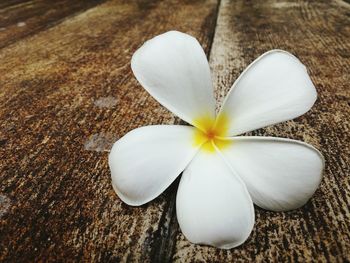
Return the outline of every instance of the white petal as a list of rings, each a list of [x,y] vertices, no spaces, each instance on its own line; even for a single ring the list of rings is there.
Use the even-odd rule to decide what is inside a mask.
[[[155,37],[147,42],[139,49],[135,53],[132,58],[131,65],[133,71],[137,79],[146,90],[165,107],[187,122],[195,125],[194,119],[201,117],[204,113],[211,118],[215,118],[215,102],[210,74],[210,70],[206,56],[202,48],[196,39],[186,34],[175,31],[171,31]]]
[[[263,208],[275,211],[279,211],[295,209],[302,206],[309,200],[316,190],[321,182],[324,165],[324,160],[322,155],[313,147],[305,143],[288,139],[268,137],[232,137],[233,141],[228,148],[221,150],[222,153],[234,170],[244,181],[252,197],[254,203]]]
[[[141,205],[155,198],[165,190],[185,168],[198,150],[192,145],[193,141],[194,127],[184,126],[156,125],[154,126],[148,126],[136,129],[128,133],[114,144],[109,156],[109,164],[111,172],[113,187],[120,198],[126,203],[130,205]]]
[[[194,243],[211,245],[216,247],[228,249],[242,244],[248,237],[252,230],[254,223],[254,210],[252,201],[248,192],[244,184],[238,176],[235,176],[219,154],[215,153],[206,153],[200,150],[196,156],[183,173],[178,190],[176,203],[177,209],[177,218],[182,231],[188,240]]]
[[[230,122],[229,134],[236,135],[270,125],[295,118],[307,112],[313,105],[317,97],[317,93],[304,65],[295,57],[286,51],[278,50],[272,50],[262,55],[251,64],[247,68],[235,82],[227,96],[221,110],[220,114],[224,113]]]

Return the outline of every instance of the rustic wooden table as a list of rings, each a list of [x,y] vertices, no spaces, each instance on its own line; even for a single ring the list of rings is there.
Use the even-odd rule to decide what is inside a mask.
[[[169,262],[350,262],[350,187],[349,158],[350,138],[349,134],[350,98],[350,3],[342,1],[232,1],[226,0],[188,1],[100,1],[96,0],[78,1],[5,0],[0,2],[0,233],[0,260],[4,262],[71,261],[100,262]],[[194,35],[203,46],[209,58],[217,97],[221,99],[245,67],[263,52],[275,48],[285,49],[297,55],[307,67],[320,96],[312,110],[295,120],[256,131],[251,134],[287,137],[306,141],[320,149],[326,158],[326,168],[321,186],[311,200],[303,208],[289,212],[269,212],[256,207],[256,222],[253,232],[247,242],[235,249],[223,250],[190,244],[180,232],[175,213],[175,197],[178,181],[157,199],[141,207],[133,208],[122,203],[111,187],[107,158],[111,144],[130,130],[143,125],[180,123],[178,119],[161,106],[140,87],[130,71],[130,59],[133,53],[145,40],[173,28]]]

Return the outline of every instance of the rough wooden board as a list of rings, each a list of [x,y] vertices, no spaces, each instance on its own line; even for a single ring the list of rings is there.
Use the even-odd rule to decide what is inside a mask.
[[[155,260],[163,262],[171,255],[172,230],[166,227],[174,224],[174,187],[148,205],[133,208],[122,203],[112,190],[107,160],[107,152],[112,142],[134,128],[150,124],[179,122],[176,118],[161,106],[142,89],[132,75],[129,64],[132,53],[147,39],[166,31],[175,29],[195,35],[208,53],[214,30],[217,11],[217,1],[169,1],[165,3],[158,1],[111,1],[91,9],[62,23],[0,50],[0,172],[0,260],[16,262],[53,261],[134,261],[145,262]]]
[[[268,135],[292,138],[308,142],[321,150],[326,160],[326,169],[321,186],[309,203],[301,209],[283,213],[269,212],[256,207],[256,223],[252,234],[245,244],[237,248],[226,251],[204,246],[197,246],[189,243],[180,232],[178,232],[176,250],[173,259],[178,262],[346,262],[350,261],[350,218],[349,207],[350,201],[349,156],[350,140],[349,136],[350,96],[349,86],[350,50],[350,5],[345,3],[322,1],[306,2],[248,1],[236,1],[222,0],[212,49],[209,56],[218,97],[222,99],[242,70],[259,55],[268,50],[276,48],[284,49],[296,54],[307,67],[317,88],[319,97],[314,107],[307,114],[294,120],[251,133],[255,135]]]
[[[41,30],[49,28],[63,20],[65,18],[74,14],[76,14],[103,2],[105,0],[84,0],[72,1],[68,0],[50,1],[32,0],[30,1],[4,1],[0,3],[0,48],[15,42],[24,37],[35,34]]]

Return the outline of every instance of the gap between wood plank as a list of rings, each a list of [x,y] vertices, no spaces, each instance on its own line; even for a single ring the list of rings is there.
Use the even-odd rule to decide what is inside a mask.
[[[167,204],[161,218],[160,222],[159,227],[153,238],[153,247],[151,253],[151,262],[171,262],[176,249],[176,241],[177,235],[181,230],[179,227],[176,214],[176,199],[177,189],[182,176],[182,172],[179,176],[171,185],[166,191],[166,192],[170,193],[168,199]],[[214,11],[215,17],[210,36],[211,41],[206,52],[208,61],[209,64],[211,51],[215,35],[221,1],[219,0],[216,7]],[[189,125],[184,121],[180,120],[178,125]],[[211,19],[208,15],[208,23]]]

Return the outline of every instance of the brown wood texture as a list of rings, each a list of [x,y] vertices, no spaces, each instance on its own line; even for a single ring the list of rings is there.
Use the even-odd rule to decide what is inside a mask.
[[[41,30],[54,26],[65,18],[77,13],[82,12],[87,9],[104,1],[105,0],[82,0],[74,1],[66,0],[48,1],[36,0],[24,1],[15,0],[11,1],[4,1],[0,2],[0,48],[15,42],[21,38],[37,33]]]
[[[9,0],[0,3],[0,26],[7,29],[0,31],[0,122],[0,261],[7,262],[65,261],[114,262],[350,262],[350,218],[349,139],[350,94],[349,90],[350,46],[350,5],[343,1],[220,1],[168,1],[108,1],[96,6],[101,1],[30,1]],[[297,119],[256,131],[250,134],[286,137],[306,141],[321,150],[326,160],[326,168],[321,186],[311,200],[303,208],[289,212],[270,212],[256,207],[256,222],[252,235],[242,246],[229,250],[224,250],[190,244],[180,232],[175,213],[175,199],[178,180],[162,195],[148,204],[137,208],[127,206],[118,199],[111,186],[107,158],[111,143],[136,127],[152,124],[175,124],[181,122],[160,105],[142,89],[130,71],[130,56],[146,40],[171,28],[196,36],[209,56],[217,98],[221,101],[234,81],[248,64],[265,51],[276,48],[284,49],[293,53],[306,65],[320,95],[313,109]],[[18,26],[17,22],[26,22],[25,26]]]
[[[70,18],[56,26],[19,41],[0,50],[0,143],[0,203],[1,207],[0,228],[0,260],[12,262],[59,261],[84,261],[88,262],[129,261],[139,262],[162,261],[171,255],[167,243],[172,242],[166,227],[174,218],[173,190],[168,192],[147,205],[136,208],[125,205],[118,199],[111,186],[106,152],[115,140],[136,127],[157,123],[174,123],[179,121],[151,97],[138,85],[130,70],[131,55],[146,40],[158,34],[175,28],[196,36],[208,52],[214,31],[217,11],[217,1],[169,1],[165,3],[160,1],[110,1]]]

